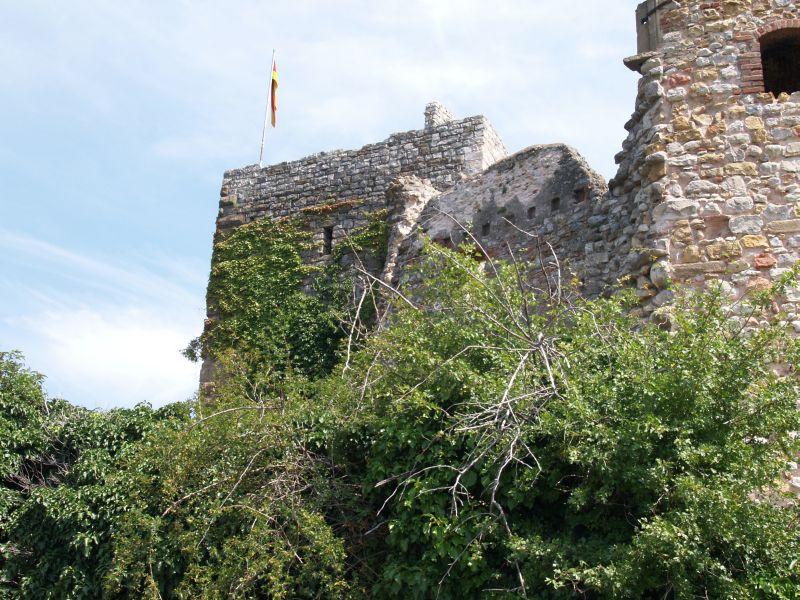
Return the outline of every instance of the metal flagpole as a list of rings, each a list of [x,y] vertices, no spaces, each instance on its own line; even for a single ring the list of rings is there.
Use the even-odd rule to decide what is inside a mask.
[[[275,51],[273,48],[272,59],[269,68],[269,88],[263,128],[260,148],[259,163],[259,167],[263,167],[263,153],[265,138],[272,100],[273,88],[273,83],[272,79],[275,62]]]

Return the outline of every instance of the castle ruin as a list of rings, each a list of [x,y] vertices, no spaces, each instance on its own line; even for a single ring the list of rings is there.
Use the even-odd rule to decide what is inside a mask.
[[[636,11],[639,52],[623,62],[641,75],[634,113],[625,125],[628,135],[617,158],[618,172],[608,184],[572,149],[562,144],[535,145],[509,156],[497,133],[483,116],[458,120],[437,102],[427,106],[422,130],[397,134],[359,150],[322,153],[296,161],[265,167],[251,166],[224,173],[217,230],[219,235],[259,218],[299,217],[315,238],[319,250],[308,260],[325,261],[351,230],[365,225],[376,213],[387,219],[391,230],[385,263],[369,267],[383,278],[397,283],[403,264],[415,250],[415,237],[422,231],[442,245],[459,244],[467,227],[493,257],[512,251],[517,259],[534,260],[530,234],[552,245],[557,256],[581,279],[588,294],[596,295],[612,287],[625,275],[635,284],[642,315],[649,315],[671,300],[670,280],[699,286],[719,281],[733,299],[768,286],[800,260],[800,11],[792,0],[647,0]],[[781,316],[800,333],[800,290],[790,290],[780,302]]]

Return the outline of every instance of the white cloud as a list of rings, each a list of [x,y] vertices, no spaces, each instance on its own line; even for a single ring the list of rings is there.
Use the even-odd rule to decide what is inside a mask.
[[[0,247],[4,252],[4,259],[15,258],[20,263],[30,265],[55,277],[65,278],[80,284],[83,289],[91,289],[94,294],[101,293],[107,296],[132,297],[139,299],[158,299],[172,306],[183,304],[192,304],[197,302],[196,294],[155,270],[147,270],[141,266],[142,257],[138,257],[137,262],[131,265],[125,265],[120,261],[113,262],[93,256],[88,256],[24,234],[16,233],[0,228]],[[46,283],[40,280],[39,285]]]
[[[23,350],[31,367],[46,375],[48,392],[73,402],[94,408],[129,406],[145,400],[157,405],[188,399],[197,388],[199,366],[189,362],[179,353],[199,331],[203,318],[203,290],[208,268],[194,260],[184,261],[155,252],[148,256],[138,256],[136,265],[92,257],[28,236],[0,230],[0,250],[5,260],[13,260],[18,269],[3,277],[5,316],[0,321],[0,340],[3,351],[14,348]]]
[[[189,398],[196,390],[200,367],[187,361],[178,352],[196,332],[196,322],[179,322],[151,308],[111,306],[89,309],[51,310],[21,319],[16,325],[33,343],[27,359],[47,376],[48,393],[94,408],[108,408],[116,406],[130,406],[146,400],[156,406]]]

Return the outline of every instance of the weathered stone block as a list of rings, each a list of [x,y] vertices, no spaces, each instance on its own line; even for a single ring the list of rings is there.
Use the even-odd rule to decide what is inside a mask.
[[[761,214],[765,221],[784,220],[790,220],[793,216],[793,207],[790,205],[782,205],[768,204]]]
[[[781,167],[785,172],[789,173],[793,173],[800,172],[800,160],[786,160],[781,163]]]
[[[729,259],[741,256],[742,250],[737,241],[720,241],[711,243],[705,248],[707,256],[711,260],[718,260]]]
[[[690,182],[685,188],[685,194],[688,196],[710,196],[719,193],[721,187],[714,183],[703,179]]]
[[[738,213],[748,212],[753,209],[753,200],[749,197],[744,196],[740,197],[735,197],[728,200],[725,205],[726,207],[726,211],[730,213]]]
[[[754,266],[758,269],[768,269],[776,266],[777,262],[776,258],[772,255],[763,253],[755,257],[754,262]]]
[[[703,260],[702,254],[698,246],[690,245],[685,247],[681,253],[681,257],[680,258],[683,263],[698,263]]]
[[[750,162],[740,162],[738,163],[732,163],[725,165],[724,172],[728,175],[735,175],[752,176],[754,177],[758,175],[757,164]]]
[[[745,118],[744,123],[746,128],[751,130],[764,129],[764,122],[760,117],[750,116]]]
[[[739,240],[743,248],[748,249],[759,248],[763,247],[765,248],[770,246],[766,237],[762,235],[747,235]]]
[[[666,261],[661,260],[652,265],[649,274],[650,280],[657,289],[663,289],[669,285],[670,277],[669,267]]]
[[[742,234],[753,235],[758,234],[762,231],[763,221],[760,216],[737,216],[730,219],[728,226],[731,232],[735,234]]]
[[[656,307],[660,307],[665,305],[673,301],[675,297],[675,293],[670,290],[662,290],[654,297],[652,302]]]
[[[684,131],[690,129],[692,125],[688,117],[683,116],[679,116],[672,120],[675,131]]]
[[[723,261],[709,261],[709,262],[690,264],[686,264],[674,265],[673,272],[677,278],[684,279],[700,275],[712,273],[724,273],[727,269],[727,264]]]
[[[796,233],[800,232],[800,219],[790,219],[792,220],[775,221],[768,223],[764,229],[768,233],[780,234],[781,233]]]
[[[753,291],[762,291],[770,288],[771,284],[770,280],[763,277],[756,277],[748,281],[746,285],[746,289],[748,292]]]
[[[684,219],[697,216],[699,208],[699,203],[691,200],[668,200],[657,205],[653,210],[653,217],[655,220],[666,219]]]

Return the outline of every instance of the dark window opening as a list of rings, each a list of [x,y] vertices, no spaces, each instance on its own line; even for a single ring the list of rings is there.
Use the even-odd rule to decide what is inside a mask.
[[[516,217],[514,214],[510,214],[505,217],[508,222],[512,225],[514,225],[516,222]]]
[[[766,92],[770,92],[777,96],[782,92],[791,93],[800,91],[800,29],[783,29],[765,35],[760,39],[764,82]]]
[[[578,188],[575,192],[576,202],[580,203],[586,201],[589,196],[589,188],[586,186]]]
[[[491,228],[491,224],[487,222],[482,225],[481,232],[482,236],[488,236],[490,232]]]
[[[449,237],[444,237],[433,240],[435,244],[436,244],[449,249],[455,249],[456,246],[453,240]]]
[[[551,200],[551,212],[558,212],[561,208],[561,199],[557,197]]]
[[[333,226],[328,226],[323,228],[323,254],[328,255],[332,255],[333,243]]]
[[[536,214],[536,206],[532,206],[528,208],[527,212],[527,216],[529,220],[533,220],[535,218]]]

